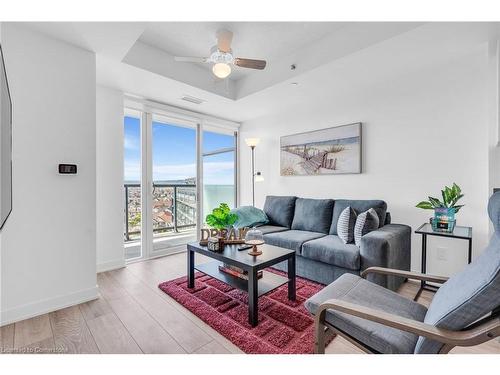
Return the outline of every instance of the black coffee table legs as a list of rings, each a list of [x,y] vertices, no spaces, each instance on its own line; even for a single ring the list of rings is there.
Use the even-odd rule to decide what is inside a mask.
[[[293,256],[288,259],[288,265],[287,269],[288,273],[288,299],[294,301],[296,300],[296,260],[295,256]]]
[[[253,327],[257,326],[258,322],[258,298],[259,294],[258,289],[258,275],[257,277],[258,269],[253,267],[248,273],[248,282],[247,286],[248,298],[248,322]],[[288,300],[296,300],[296,270],[295,253],[287,259],[288,265]],[[188,249],[187,252],[187,285],[190,289],[195,287],[195,252]]]
[[[248,289],[248,297],[249,319],[249,324],[253,327],[257,326],[258,322],[258,281],[257,272],[255,269],[253,272],[249,272]]]

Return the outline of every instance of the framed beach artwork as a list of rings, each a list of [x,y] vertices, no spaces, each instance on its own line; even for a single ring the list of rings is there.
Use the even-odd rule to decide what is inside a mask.
[[[353,174],[361,173],[362,155],[362,123],[355,123],[346,125],[307,132],[280,137],[280,173],[282,176],[305,175]]]

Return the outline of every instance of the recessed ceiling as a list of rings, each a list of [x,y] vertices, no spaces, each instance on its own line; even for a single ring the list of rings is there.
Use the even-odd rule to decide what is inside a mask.
[[[234,22],[230,23],[206,22],[154,22],[148,24],[139,41],[162,50],[167,53],[174,56],[186,56],[207,57],[210,53],[210,48],[216,44],[216,30],[226,28],[234,33],[232,47],[234,56],[239,57],[263,59],[269,61],[276,60],[293,52],[307,47],[315,41],[349,24],[340,22]],[[230,77],[234,81],[253,74],[259,74],[259,71],[235,67]],[[210,64],[196,64],[206,69],[210,69]]]

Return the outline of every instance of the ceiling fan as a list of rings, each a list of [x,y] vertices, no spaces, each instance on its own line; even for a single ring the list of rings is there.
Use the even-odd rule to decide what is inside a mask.
[[[211,53],[209,57],[174,57],[175,61],[181,62],[185,62],[208,63],[213,64],[212,69],[213,74],[217,77],[223,79],[227,77],[231,74],[231,65],[240,66],[238,67],[262,70],[266,67],[266,60],[260,60],[234,57],[233,52],[231,48],[231,44],[233,36],[232,32],[226,29],[217,30],[216,36],[217,40],[217,45],[213,46],[210,51]]]

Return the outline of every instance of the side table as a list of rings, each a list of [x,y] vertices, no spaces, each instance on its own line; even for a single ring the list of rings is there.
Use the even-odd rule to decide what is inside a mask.
[[[422,235],[422,243],[421,266],[421,272],[425,274],[426,272],[427,244],[427,236],[436,236],[467,240],[468,242],[468,263],[471,263],[472,259],[472,227],[460,226],[456,226],[453,232],[449,233],[447,232],[433,231],[431,223],[423,223],[414,233]],[[423,290],[426,290],[436,292],[438,288],[428,284],[424,281],[421,281],[421,285],[414,299],[416,302]]]

